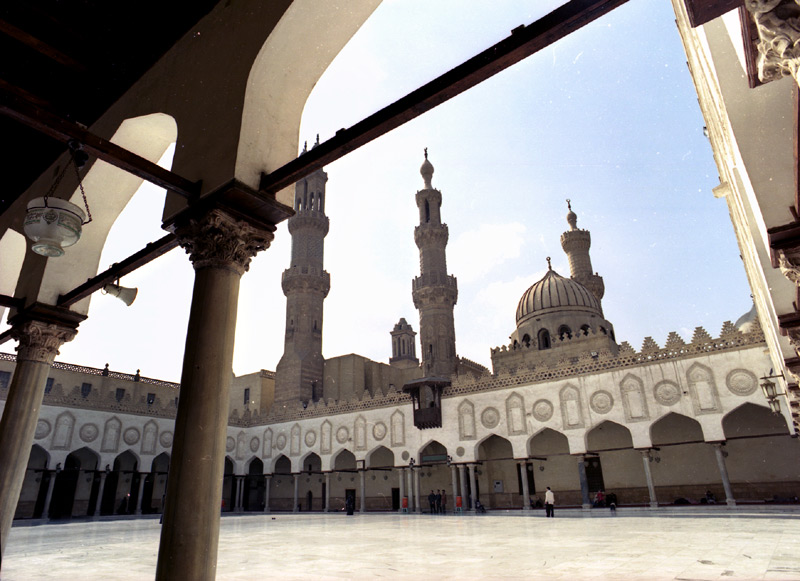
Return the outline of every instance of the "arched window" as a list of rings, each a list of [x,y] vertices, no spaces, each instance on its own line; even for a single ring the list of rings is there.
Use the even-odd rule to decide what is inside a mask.
[[[582,325],[580,329],[583,335],[587,337],[590,331],[590,326],[587,324],[583,325]]]
[[[522,338],[522,344],[523,344],[527,347],[531,346],[530,345],[530,342],[531,340],[529,335],[527,334],[525,334]]]
[[[541,329],[538,333],[538,347],[540,350],[547,349],[551,348],[551,341],[549,331],[546,329]]]
[[[425,200],[425,221],[426,223],[430,222],[430,209],[428,200]]]
[[[566,325],[561,325],[558,330],[558,334],[561,339],[568,338],[572,338],[572,332],[570,328]]]
[[[605,327],[601,326],[599,328],[600,330],[604,335],[607,334],[607,331]]]

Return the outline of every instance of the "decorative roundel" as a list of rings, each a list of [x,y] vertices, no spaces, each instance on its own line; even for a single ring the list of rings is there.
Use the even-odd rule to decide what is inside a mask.
[[[348,440],[349,436],[349,431],[346,426],[342,426],[338,428],[336,434],[336,438],[338,443],[343,444]]]
[[[740,396],[746,396],[750,395],[756,391],[758,384],[755,374],[745,369],[736,369],[727,374],[726,383],[729,390],[733,393]]]
[[[404,461],[408,461],[410,456],[409,452],[407,451],[403,451],[401,455],[401,456]]]
[[[159,440],[162,446],[166,448],[172,447],[173,439],[173,432],[169,431],[165,431],[160,434]]]
[[[226,441],[226,451],[229,452],[233,452],[236,446],[236,442],[234,438],[229,436]]]
[[[590,405],[593,411],[599,414],[606,414],[613,408],[614,402],[612,394],[604,390],[599,390],[592,395],[590,399]]]
[[[492,407],[488,407],[481,413],[481,421],[484,427],[488,429],[492,429],[498,425],[500,420],[500,416],[499,412],[496,408]]]
[[[681,396],[681,390],[675,382],[668,380],[664,380],[654,385],[654,397],[659,404],[669,406],[673,405],[679,401]]]
[[[317,437],[316,433],[314,430],[310,430],[308,431],[307,431],[304,438],[306,446],[311,447],[316,443]]]
[[[387,427],[385,423],[381,422],[377,422],[373,428],[373,436],[376,440],[380,441],[380,440],[384,439],[387,433]]]
[[[51,426],[48,421],[43,419],[39,419],[36,426],[35,435],[35,439],[42,439],[48,436],[51,431]]]
[[[465,453],[465,449],[464,448],[459,446],[456,450],[456,455],[460,457],[463,457]]]
[[[277,436],[276,441],[276,445],[278,450],[282,451],[286,446],[287,442],[287,438],[285,434],[282,433]]]
[[[260,442],[258,438],[257,437],[253,437],[250,441],[250,448],[252,452],[257,452],[259,448],[260,444]]]
[[[87,423],[82,426],[79,431],[79,436],[82,441],[89,443],[95,440],[99,434],[99,429],[97,425],[92,423]]]
[[[532,409],[535,419],[541,422],[545,422],[551,419],[554,409],[552,404],[549,400],[541,399],[535,402]]]
[[[139,441],[140,437],[140,433],[138,429],[133,427],[129,427],[131,428],[126,429],[123,435],[123,439],[126,444],[130,445],[134,445]]]

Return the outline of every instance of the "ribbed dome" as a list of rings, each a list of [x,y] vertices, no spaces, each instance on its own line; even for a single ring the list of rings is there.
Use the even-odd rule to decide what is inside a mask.
[[[577,308],[581,310],[590,310],[602,317],[601,307],[596,297],[582,285],[575,281],[561,276],[553,270],[549,270],[544,277],[529,288],[522,296],[519,302],[516,315],[517,322],[526,317],[533,314],[543,314],[559,310],[569,310]]]

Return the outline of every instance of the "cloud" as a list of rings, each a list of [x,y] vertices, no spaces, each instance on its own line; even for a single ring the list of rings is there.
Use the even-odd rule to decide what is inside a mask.
[[[482,224],[476,229],[462,233],[452,242],[448,249],[449,271],[457,274],[460,282],[468,283],[481,279],[498,266],[511,259],[518,258],[525,241],[526,226],[520,222],[511,222],[496,224]]]

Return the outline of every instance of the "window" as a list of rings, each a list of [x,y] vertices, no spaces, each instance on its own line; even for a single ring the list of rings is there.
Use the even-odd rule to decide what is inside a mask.
[[[426,200],[425,203],[425,221],[426,223],[430,222],[430,208],[428,200]]]
[[[0,389],[7,389],[10,382],[11,377],[11,373],[6,371],[0,371]]]
[[[585,324],[586,325],[581,326],[581,329],[582,335],[587,336],[589,335],[590,330],[590,326]]]
[[[551,347],[551,343],[549,331],[546,329],[541,329],[538,333],[538,348],[541,350],[548,349]]]
[[[148,405],[153,405],[155,400],[155,394],[153,393],[148,393],[146,397],[147,406]]]
[[[558,334],[561,339],[567,338],[571,338],[572,336],[572,332],[570,328],[566,325],[561,325],[558,330]]]
[[[125,394],[125,389],[123,388],[117,388],[115,394],[115,398],[117,402],[121,402],[124,398]]]
[[[528,334],[525,334],[522,338],[522,343],[527,347],[531,346],[530,345],[531,338],[530,337]]]
[[[250,389],[249,387],[244,389],[244,405],[247,406],[250,402]]]
[[[83,398],[87,398],[90,393],[91,393],[92,385],[91,383],[82,383],[81,388],[81,395]]]
[[[45,394],[49,394],[51,391],[53,387],[54,383],[54,378],[48,378],[46,383],[45,390]]]

